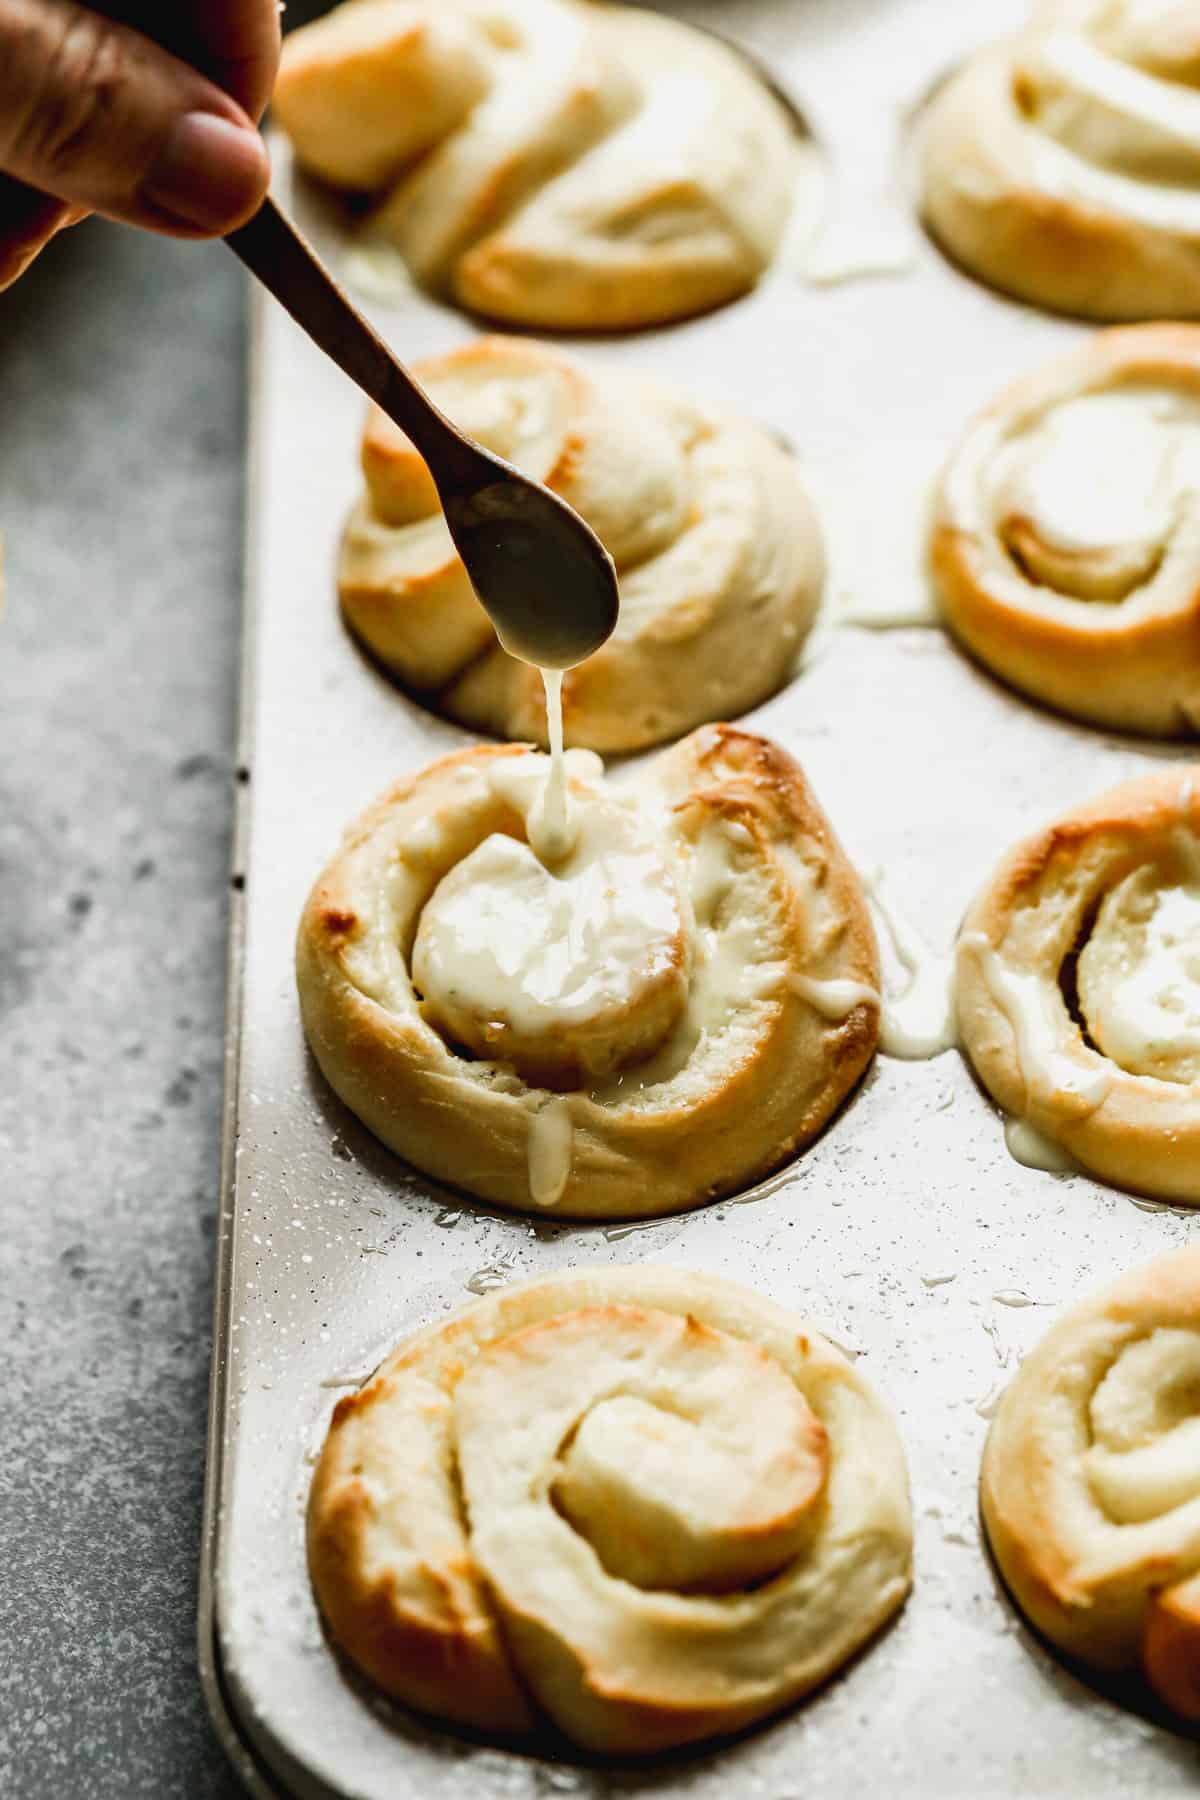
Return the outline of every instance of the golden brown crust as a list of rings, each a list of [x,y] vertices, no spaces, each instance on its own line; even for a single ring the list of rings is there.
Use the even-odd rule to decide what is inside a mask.
[[[648,1752],[737,1730],[795,1700],[825,1679],[901,1606],[909,1584],[911,1524],[902,1451],[890,1418],[863,1381],[833,1348],[782,1309],[722,1280],[664,1268],[582,1270],[504,1290],[402,1343],[360,1394],[336,1407],[307,1508],[310,1571],[321,1609],[339,1646],[385,1691],[422,1710],[507,1736],[529,1735],[544,1713],[575,1742],[599,1751]],[[664,1572],[643,1583],[609,1574],[595,1548],[623,1527],[650,1558],[676,1555],[671,1513],[703,1569],[713,1534],[762,1563],[758,1539],[778,1539],[771,1579],[679,1589]],[[557,1495],[577,1444],[598,1427],[604,1440],[575,1478],[574,1498],[587,1503],[573,1523]],[[654,1453],[656,1430],[672,1425],[686,1433],[666,1466]],[[704,1476],[693,1488],[687,1432],[696,1433]],[[741,1398],[752,1377],[759,1404],[748,1419]],[[762,1484],[790,1498],[780,1518]]]
[[[861,888],[797,765],[776,747],[730,726],[706,727],[658,758],[645,777],[648,803],[666,807],[666,853],[683,872],[696,868],[698,845],[729,869],[712,927],[716,934],[750,931],[767,968],[764,991],[739,999],[740,962],[730,963],[731,999],[679,1064],[650,1065],[630,1089],[571,1092],[561,1098],[570,1120],[570,1171],[555,1210],[593,1218],[650,1215],[693,1206],[764,1176],[822,1129],[859,1079],[878,1041],[878,1005],[864,1000],[831,1020],[789,982],[791,972],[822,982],[847,981],[878,993],[878,952]],[[494,830],[523,838],[524,824],[487,778],[498,761],[528,756],[520,748],[478,747],[451,755],[394,788],[351,829],[343,848],[314,886],[298,932],[297,976],[306,1030],[317,1060],[336,1091],[383,1141],[433,1176],[505,1205],[529,1209],[532,1120],[550,1099],[494,1065],[464,1062],[420,1015],[407,964],[422,906],[441,876]],[[363,920],[362,933],[349,940],[328,921],[350,915]],[[434,848],[406,855],[402,847],[429,829],[437,835]],[[391,891],[380,872],[394,867]]]
[[[1155,134],[1155,112],[1171,107],[1171,81],[1194,86],[1194,73],[1167,72],[1156,97],[1156,76],[1103,30],[1099,4],[1043,8],[1025,32],[985,49],[958,70],[932,98],[921,126],[922,214],[933,235],[956,261],[996,289],[1050,310],[1102,321],[1200,317],[1200,145],[1180,131],[1171,146],[1177,160],[1172,174],[1144,151]],[[1107,104],[1105,75],[1115,85],[1126,82],[1127,113]]]
[[[819,605],[825,570],[819,530],[794,460],[757,429],[707,410],[656,384],[610,373],[601,381],[546,344],[492,336],[416,365],[425,387],[455,422],[556,491],[590,523],[615,559],[623,609],[615,633],[597,653],[564,675],[562,699],[566,743],[607,752],[636,750],[680,735],[703,721],[737,715],[762,701],[788,678]],[[339,599],[349,628],[401,679],[444,713],[472,729],[520,741],[547,742],[544,694],[538,671],[503,652],[457,557],[427,472],[410,440],[374,409],[366,424],[361,457],[368,491],[347,522],[339,565]]]
[[[1188,1720],[1200,1720],[1200,1576],[1193,1576],[1191,1580],[1152,1595],[1147,1611],[1141,1653],[1143,1667],[1150,1684],[1172,1711]]]
[[[1000,1106],[1054,1140],[1091,1172],[1119,1187],[1192,1204],[1200,1203],[1200,1083],[1157,1079],[1121,1068],[1096,1049],[1071,1010],[1062,982],[1106,895],[1141,866],[1160,867],[1168,880],[1188,877],[1188,848],[1200,835],[1200,772],[1185,763],[1124,783],[1035,834],[1009,851],[966,915],[959,939],[957,1002],[961,1040],[981,1081]],[[997,992],[1006,971],[1030,982],[1048,1034],[1041,1051],[1020,1052],[1014,1025]],[[1051,1092],[1044,1073],[1049,1057],[1065,1059],[1055,1074],[1060,1087],[1076,1082],[1078,1104]]]
[[[1200,1250],[1189,1247],[1142,1266],[1065,1313],[1031,1352],[1004,1396],[987,1441],[981,1475],[981,1507],[990,1542],[1014,1598],[1042,1632],[1069,1654],[1104,1670],[1142,1669],[1162,1700],[1185,1716],[1196,1717],[1200,1546],[1200,1465],[1186,1443],[1192,1422],[1172,1395],[1200,1367]],[[1174,1472],[1162,1503],[1154,1496],[1165,1466]]]
[[[275,109],[302,165],[337,186],[368,194],[378,202],[367,229],[400,249],[415,279],[483,318],[546,330],[623,330],[666,322],[725,303],[752,288],[772,259],[787,222],[798,167],[792,121],[739,55],[711,36],[639,8],[547,0],[501,0],[482,8],[470,0],[358,0],[287,36],[275,97]],[[670,166],[664,169],[658,147],[670,129]]]
[[[1055,586],[1031,573],[1018,548],[1020,536],[998,512],[997,472],[1023,440],[1031,445],[1062,408],[1086,396],[1141,392],[1147,411],[1178,395],[1200,404],[1200,327],[1158,324],[1106,331],[1008,388],[974,420],[941,479],[931,542],[931,564],[946,622],[975,656],[1020,691],[1098,726],[1188,738],[1200,731],[1200,556],[1190,544],[1186,495],[1182,491],[1171,524],[1144,572],[1117,600],[1091,593],[1088,563],[1103,560],[1099,550]],[[1179,430],[1200,432],[1200,409],[1195,421]]]

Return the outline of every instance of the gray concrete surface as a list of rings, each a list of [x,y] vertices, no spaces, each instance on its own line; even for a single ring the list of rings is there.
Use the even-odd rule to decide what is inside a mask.
[[[243,448],[243,303],[241,275],[223,248],[168,245],[94,223],[70,232],[0,304],[0,524],[7,541],[7,613],[0,627],[0,1411],[0,1792],[9,1800],[159,1800],[236,1794],[206,1722],[195,1671],[194,1620],[216,1190]]]

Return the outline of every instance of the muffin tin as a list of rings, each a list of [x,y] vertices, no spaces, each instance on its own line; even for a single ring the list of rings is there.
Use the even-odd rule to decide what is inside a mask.
[[[893,1800],[1183,1794],[1194,1787],[1196,1750],[1183,1737],[1073,1675],[1032,1636],[1001,1588],[979,1537],[975,1495],[982,1443],[1001,1385],[1058,1308],[1154,1252],[1189,1240],[1194,1216],[1011,1161],[999,1120],[956,1051],[924,1063],[882,1058],[817,1145],[759,1189],[680,1218],[605,1227],[509,1216],[431,1183],[398,1163],[332,1098],[306,1054],[294,995],[291,942],[306,890],[347,822],[393,779],[470,738],[406,698],[354,648],[333,599],[336,538],[358,487],[359,397],[268,300],[255,303],[247,627],[230,990],[226,1131],[201,1608],[203,1678],[216,1725],[251,1793],[389,1800],[530,1800],[549,1794],[664,1800],[839,1800],[862,1791]],[[729,1274],[802,1313],[852,1354],[896,1413],[909,1458],[916,1525],[916,1589],[899,1622],[820,1695],[735,1743],[640,1765],[555,1761],[475,1743],[390,1707],[340,1665],[324,1637],[305,1574],[302,1508],[330,1410],[403,1334],[510,1280],[570,1267],[636,1260]],[[721,311],[659,333],[571,342],[596,367],[645,367],[765,422],[800,454],[830,540],[832,610],[850,593],[853,617],[908,618],[921,593],[914,550],[920,493],[978,405],[1087,329],[1005,301],[953,269],[921,234],[903,178],[911,110],[957,56],[1023,17],[1020,0],[965,8],[953,0],[700,0],[669,10],[732,35],[760,57],[811,122],[828,165],[831,219],[812,283],[791,248],[754,295]],[[795,681],[748,720],[797,756],[858,866],[887,870],[889,890],[934,949],[947,950],[966,903],[1004,851],[1035,823],[1187,749],[1115,738],[1042,712],[1006,691],[929,624],[882,629],[844,623],[820,634]],[[472,324],[424,295],[363,303],[408,359],[462,343]],[[352,281],[364,272],[336,223],[291,176],[278,151],[280,195]]]

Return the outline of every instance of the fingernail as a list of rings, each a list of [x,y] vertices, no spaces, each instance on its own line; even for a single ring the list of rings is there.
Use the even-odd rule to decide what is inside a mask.
[[[257,132],[211,113],[193,112],[176,120],[142,189],[144,199],[184,223],[217,233],[231,229],[253,211],[266,192],[270,172],[265,146]]]

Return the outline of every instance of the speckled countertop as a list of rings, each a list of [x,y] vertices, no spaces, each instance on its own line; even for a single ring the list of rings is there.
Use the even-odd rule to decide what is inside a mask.
[[[168,245],[92,223],[68,234],[0,304],[0,524],[7,538],[8,602],[0,639],[0,1319],[4,1351],[0,1432],[0,1790],[8,1800],[161,1800],[237,1793],[206,1721],[196,1674],[194,1629],[218,1152],[228,842],[239,593],[244,348],[242,275],[222,248]]]

